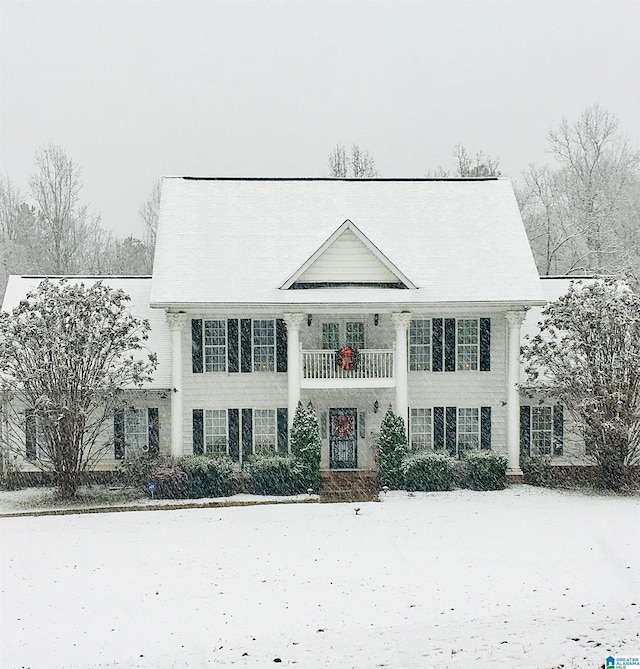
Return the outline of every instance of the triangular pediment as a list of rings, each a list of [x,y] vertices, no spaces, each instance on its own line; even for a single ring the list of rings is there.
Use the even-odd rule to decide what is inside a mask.
[[[412,283],[348,218],[281,287],[282,289],[297,288],[364,286],[398,288],[416,288]]]

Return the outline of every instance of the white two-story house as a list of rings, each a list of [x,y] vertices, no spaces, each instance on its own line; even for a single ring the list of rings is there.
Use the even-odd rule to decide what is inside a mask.
[[[138,287],[131,309],[152,313],[160,364],[156,386],[132,397],[131,411],[114,419],[114,446],[101,465],[108,469],[146,445],[173,455],[226,451],[240,467],[253,453],[288,450],[288,435],[298,401],[312,402],[320,420],[323,469],[373,471],[376,467],[376,437],[388,406],[405,419],[411,447],[446,449],[453,457],[470,448],[488,448],[507,454],[511,476],[520,476],[521,410],[518,391],[521,326],[527,308],[543,306],[545,298],[510,182],[504,178],[460,179],[202,178],[181,177],[163,179],[153,277],[122,280]],[[26,292],[25,279],[12,277],[3,308],[8,309]]]

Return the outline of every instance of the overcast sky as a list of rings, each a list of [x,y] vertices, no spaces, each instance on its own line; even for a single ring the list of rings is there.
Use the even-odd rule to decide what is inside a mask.
[[[472,153],[481,150],[500,158],[502,172],[517,180],[530,163],[547,163],[545,140],[548,129],[596,102],[619,117],[620,127],[640,147],[640,2],[319,2],[219,2],[133,1],[37,2],[0,0],[1,80],[0,170],[26,192],[36,150],[51,141],[62,146],[83,171],[83,200],[102,216],[102,225],[123,235],[143,233],[138,211],[156,179],[163,175],[295,176],[327,175],[327,155],[336,142],[368,148],[382,176],[423,176],[440,165],[451,167],[453,147],[460,142]]]

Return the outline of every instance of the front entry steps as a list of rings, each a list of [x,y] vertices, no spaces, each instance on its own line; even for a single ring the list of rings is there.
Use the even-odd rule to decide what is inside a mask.
[[[365,470],[331,470],[321,472],[322,482],[322,490],[319,502],[345,502],[368,501],[378,501],[378,490],[376,478],[376,472]]]

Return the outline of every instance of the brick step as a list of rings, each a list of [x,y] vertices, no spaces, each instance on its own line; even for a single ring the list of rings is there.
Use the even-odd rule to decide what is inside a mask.
[[[326,472],[322,472],[322,489],[324,497],[332,496],[338,498],[353,498],[359,500],[377,498],[378,489],[375,472],[345,471],[330,471]]]

